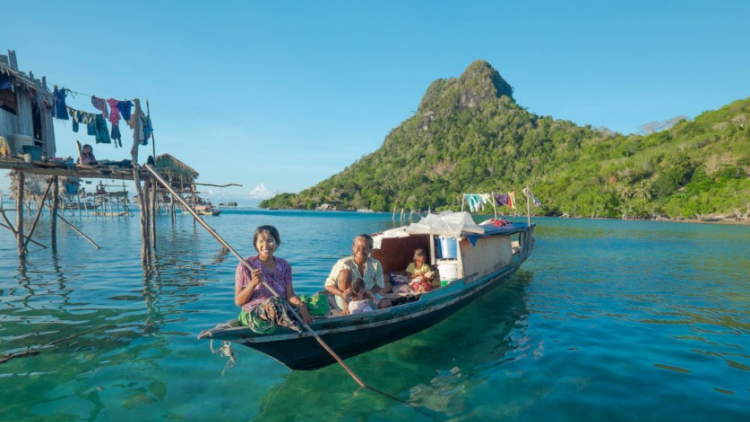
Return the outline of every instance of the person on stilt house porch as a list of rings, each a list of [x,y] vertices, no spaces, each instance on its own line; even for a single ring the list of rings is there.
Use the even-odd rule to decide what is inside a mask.
[[[256,228],[253,238],[253,244],[258,254],[250,257],[245,260],[253,269],[249,270],[241,261],[237,268],[235,278],[235,304],[243,308],[238,318],[241,324],[248,326],[257,333],[268,334],[274,332],[277,326],[283,326],[301,332],[301,325],[288,310],[288,306],[294,306],[305,324],[312,322],[312,318],[306,306],[294,292],[292,280],[292,269],[288,262],[274,255],[281,242],[279,232],[274,226],[264,225]],[[278,298],[267,288],[266,284],[279,294]]]
[[[94,165],[98,164],[98,163],[93,153],[93,147],[89,144],[85,144],[81,149],[81,156],[80,158],[81,164],[90,165]]]
[[[365,281],[366,289],[374,293],[375,299],[372,307],[380,309],[392,307],[391,301],[377,294],[384,289],[384,277],[382,264],[377,259],[370,257],[373,246],[373,241],[371,236],[367,234],[360,234],[355,237],[352,244],[352,255],[341,259],[334,266],[325,283],[325,289],[335,296],[336,304],[345,314],[349,314],[347,298],[347,293],[351,288],[353,280],[361,278]]]

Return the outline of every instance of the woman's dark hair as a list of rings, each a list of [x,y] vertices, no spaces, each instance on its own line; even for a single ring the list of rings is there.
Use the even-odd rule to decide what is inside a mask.
[[[281,244],[279,231],[275,227],[271,225],[263,225],[257,227],[254,233],[253,238],[253,247],[258,251],[256,244],[258,238],[262,232],[268,232],[274,239],[276,243],[277,247]]]
[[[81,151],[82,151],[88,147],[92,152],[93,150],[93,149],[91,145],[90,144],[86,144],[82,146]]]
[[[424,249],[420,248],[419,248],[415,250],[414,254],[414,258],[420,257],[421,256],[425,256],[425,252]]]

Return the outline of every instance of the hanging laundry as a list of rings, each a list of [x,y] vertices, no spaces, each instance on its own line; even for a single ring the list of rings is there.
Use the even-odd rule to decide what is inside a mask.
[[[104,116],[97,113],[94,125],[95,127],[95,136],[97,144],[102,143],[111,143],[111,137],[110,139],[108,128]]]
[[[531,200],[535,207],[543,207],[542,203],[538,200],[530,190],[527,186],[523,191],[522,191],[525,196]]]
[[[111,134],[111,139],[114,140],[114,145],[117,147],[122,147],[121,136],[121,135],[118,124],[114,124],[112,125]]]
[[[148,141],[151,136],[153,132],[152,122],[151,121],[150,116],[147,116],[142,114],[143,124],[143,129],[144,139],[142,143],[142,145],[147,145]]]
[[[474,194],[465,194],[464,196],[467,203],[471,212],[476,212],[477,210],[477,202]]]
[[[508,206],[509,196],[506,192],[502,194],[495,194],[495,199],[498,206]]]
[[[129,121],[131,118],[131,108],[134,104],[130,101],[125,100],[127,101],[120,101],[118,105],[118,108],[124,120]]]
[[[96,134],[96,128],[95,123],[88,123],[87,126],[87,134],[91,136],[95,136]]]
[[[107,106],[107,102],[103,99],[93,96],[91,100],[93,106],[97,109],[101,111],[104,116],[110,115],[109,114]]]
[[[66,88],[59,88],[55,87],[53,94],[52,116],[60,120],[69,120],[69,117],[65,101],[66,95]]]
[[[479,195],[482,201],[483,207],[483,209],[485,205],[488,209],[492,202],[492,198],[490,194],[481,194]]]
[[[112,125],[119,125],[120,115],[119,105],[120,101],[111,98],[106,102],[109,104],[110,108],[109,120]]]
[[[516,204],[515,191],[513,191],[508,193],[509,200],[508,203],[508,207],[513,208],[511,209],[516,209]]]
[[[136,143],[143,144],[144,140],[144,119],[141,118],[142,113],[139,99],[134,99],[134,109],[131,115],[131,117],[127,122],[130,128],[133,129],[134,144]]]

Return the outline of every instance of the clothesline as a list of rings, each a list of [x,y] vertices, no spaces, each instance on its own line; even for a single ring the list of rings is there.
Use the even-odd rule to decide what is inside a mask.
[[[76,98],[79,95],[91,98],[97,97],[95,98],[105,98],[98,96],[84,93],[67,88],[62,87],[69,93],[74,94],[72,98]],[[53,88],[57,89],[59,85],[53,84]],[[123,101],[131,101],[133,100],[126,99],[124,100],[120,100]]]
[[[87,135],[94,136],[97,144],[114,142],[115,146],[122,147],[121,135],[119,125],[121,118],[125,121],[130,128],[134,130],[134,136],[142,145],[146,145],[153,131],[150,115],[143,112],[138,99],[131,100],[118,100],[114,98],[105,99],[85,94],[62,87],[53,84],[54,89],[52,96],[52,117],[58,120],[71,121],[73,131],[78,132],[80,124],[85,124],[87,128]],[[94,113],[86,112],[71,107],[66,104],[66,95],[70,92],[90,97],[92,106],[100,112]],[[112,124],[111,135],[108,131],[107,121]]]
[[[474,212],[483,211],[485,207],[491,205],[496,213],[497,211],[496,206],[506,206],[512,209],[516,209],[517,199],[516,201],[515,191],[496,194],[493,191],[491,194],[463,193],[462,208],[464,203],[468,204],[470,211]],[[530,191],[528,187],[523,189],[523,193],[531,202],[536,207],[543,207],[542,203]]]

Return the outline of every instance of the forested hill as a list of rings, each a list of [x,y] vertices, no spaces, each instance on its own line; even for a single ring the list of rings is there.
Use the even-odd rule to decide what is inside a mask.
[[[436,80],[427,89],[415,114],[389,133],[379,149],[352,164],[343,171],[297,194],[282,194],[261,203],[261,207],[310,208],[327,202],[342,209],[365,207],[381,211],[391,210],[395,206],[400,209],[458,208],[462,192],[480,193],[516,191],[519,198],[521,189],[528,184],[545,206],[535,211],[540,214],[590,217],[641,218],[668,217],[689,218],[724,215],[748,217],[750,210],[750,141],[747,118],[750,114],[750,99],[740,100],[718,110],[705,112],[692,121],[682,120],[671,127],[645,136],[620,134],[534,114],[515,102],[512,88],[488,62],[476,61],[458,78]]]

